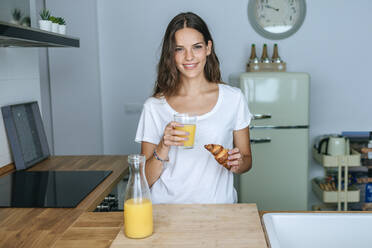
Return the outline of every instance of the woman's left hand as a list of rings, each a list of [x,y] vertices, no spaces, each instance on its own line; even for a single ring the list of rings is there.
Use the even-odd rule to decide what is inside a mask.
[[[238,173],[239,171],[239,169],[243,162],[243,159],[241,154],[239,148],[236,147],[232,149],[227,153],[229,153],[228,160],[227,164],[231,166],[230,172],[231,171],[234,173]]]

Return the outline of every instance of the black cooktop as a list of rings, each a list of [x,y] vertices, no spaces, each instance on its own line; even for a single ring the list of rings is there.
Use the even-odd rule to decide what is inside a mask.
[[[0,207],[37,207],[60,208],[74,208],[109,175],[110,175],[112,171],[17,171],[2,177],[0,177]]]

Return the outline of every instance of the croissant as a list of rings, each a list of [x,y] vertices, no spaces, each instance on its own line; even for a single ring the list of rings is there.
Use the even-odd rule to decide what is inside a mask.
[[[213,154],[217,162],[229,170],[231,167],[231,166],[227,164],[228,158],[228,150],[223,147],[222,145],[214,144],[208,144],[204,146],[204,147]]]

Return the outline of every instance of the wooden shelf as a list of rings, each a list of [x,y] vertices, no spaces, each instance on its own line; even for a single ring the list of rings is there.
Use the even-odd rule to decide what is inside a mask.
[[[283,63],[248,63],[246,66],[246,72],[285,72],[286,70],[286,63],[282,62]]]

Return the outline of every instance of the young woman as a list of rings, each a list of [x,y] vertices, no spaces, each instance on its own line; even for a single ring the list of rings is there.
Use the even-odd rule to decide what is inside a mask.
[[[196,14],[188,12],[179,14],[172,19],[168,26],[164,36],[161,56],[158,66],[158,74],[153,96],[146,100],[139,122],[135,141],[141,143],[142,154],[146,155],[146,178],[151,189],[152,203],[237,203],[237,195],[233,185],[233,173],[241,174],[251,169],[251,157],[249,133],[249,125],[251,117],[246,101],[240,89],[229,86],[222,82],[219,67],[219,62],[214,50],[212,38],[205,22]],[[187,138],[181,138],[189,134],[174,128],[180,124],[173,121],[173,116],[177,113],[192,113],[197,115],[196,135],[193,149],[178,149]],[[212,154],[203,147],[207,144],[220,144],[229,150],[228,163],[231,167],[230,171],[218,164]]]

